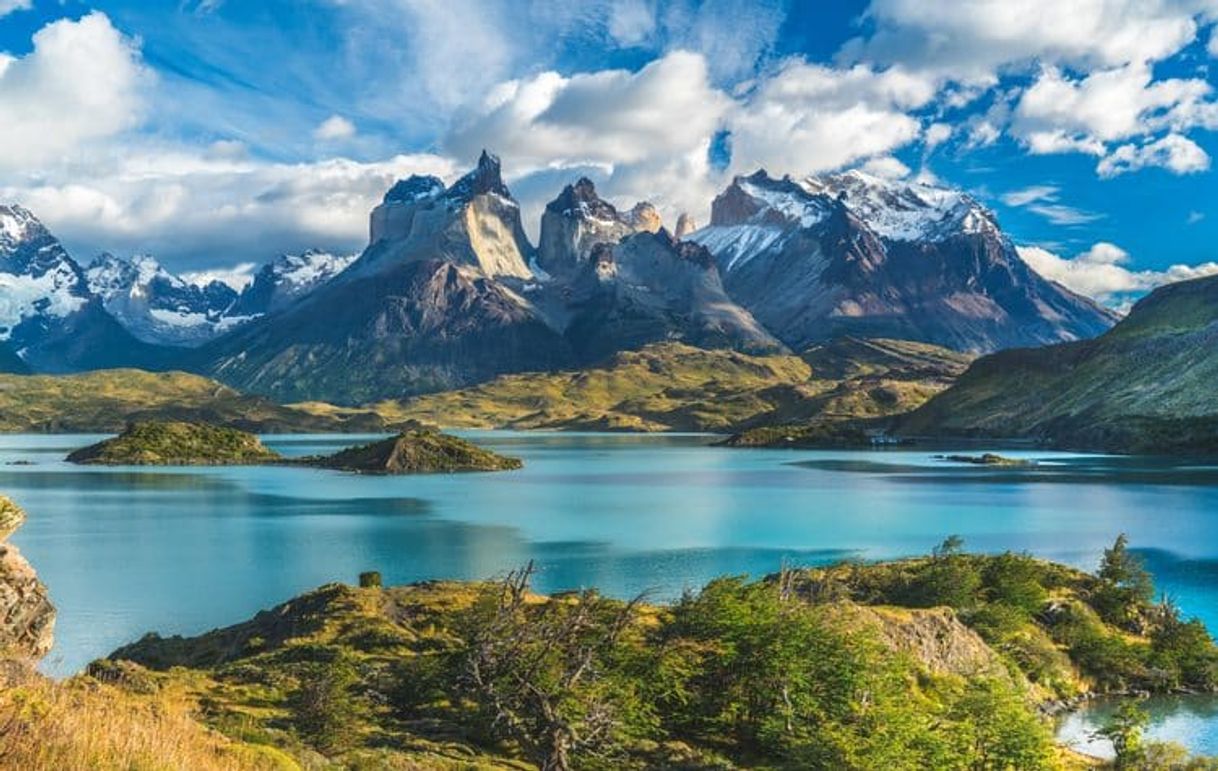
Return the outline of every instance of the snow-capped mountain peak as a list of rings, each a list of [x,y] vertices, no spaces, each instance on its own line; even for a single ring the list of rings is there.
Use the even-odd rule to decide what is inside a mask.
[[[30,211],[19,205],[0,205],[0,250],[13,249],[17,243],[28,240],[38,235],[46,234],[46,230],[38,220]]]
[[[939,241],[957,234],[997,233],[998,227],[994,215],[967,193],[928,182],[885,179],[857,169],[841,173],[811,176],[802,181],[802,186],[810,193],[837,198],[876,234],[891,241]]]
[[[337,276],[353,263],[358,255],[336,255],[322,250],[312,249],[300,254],[283,254],[263,266],[255,275],[253,280],[243,291],[230,312],[234,315],[244,317],[256,317],[280,310]]]
[[[90,299],[80,267],[71,258],[56,239],[30,211],[18,205],[1,205],[0,210],[0,340],[22,343],[22,339],[80,310]]]
[[[139,255],[127,260],[105,252],[93,260],[85,272],[91,292],[101,299],[106,309],[139,340],[149,343],[191,347],[201,344],[215,335],[224,326],[222,322],[237,298],[236,292],[218,281],[201,287],[190,283],[165,269],[154,257]]]

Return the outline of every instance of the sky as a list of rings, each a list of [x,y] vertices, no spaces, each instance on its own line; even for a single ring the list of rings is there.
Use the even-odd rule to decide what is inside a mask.
[[[963,0],[937,4],[914,0],[117,0],[0,0],[0,201],[22,203],[40,217],[84,262],[100,251],[152,254],[173,270],[237,281],[274,255],[314,247],[354,253],[366,243],[368,213],[396,178],[424,172],[452,181],[486,148],[499,155],[533,237],[541,207],[567,183],[587,174],[614,203],[655,202],[669,223],[682,211],[705,223],[712,198],[736,175],[760,169],[797,176],[851,168],[964,188],[993,210],[1028,262],[1049,277],[1117,307],[1162,282],[1217,271],[1218,206],[1212,157],[1218,153],[1218,0]]]

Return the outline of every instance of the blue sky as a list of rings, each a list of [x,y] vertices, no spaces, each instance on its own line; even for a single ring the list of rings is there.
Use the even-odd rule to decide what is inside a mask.
[[[99,250],[153,253],[178,271],[242,270],[277,253],[314,246],[354,252],[365,239],[367,211],[395,177],[418,171],[453,178],[484,145],[498,152],[528,218],[577,174],[591,174],[614,201],[654,200],[670,221],[683,210],[705,221],[711,199],[735,174],[761,167],[795,176],[850,167],[963,187],[991,206],[1037,270],[1116,305],[1164,280],[1211,271],[1218,226],[1211,157],[1218,152],[1213,32],[1218,0],[1109,0],[925,3],[914,0],[590,0],[580,3],[543,0],[194,0],[179,2],[0,0],[0,167],[0,196],[29,205],[85,260]]]

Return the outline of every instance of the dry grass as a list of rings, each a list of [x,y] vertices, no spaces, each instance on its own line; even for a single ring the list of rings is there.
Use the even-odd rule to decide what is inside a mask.
[[[181,692],[163,691],[144,697],[81,677],[61,683],[39,680],[0,691],[0,768],[39,771],[95,770],[100,771],[227,771],[299,769],[295,761],[274,749],[234,743],[192,719],[190,702]]]

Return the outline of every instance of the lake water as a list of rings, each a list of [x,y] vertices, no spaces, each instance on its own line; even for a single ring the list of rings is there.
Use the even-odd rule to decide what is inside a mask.
[[[618,596],[647,591],[662,600],[723,573],[767,574],[784,563],[810,565],[850,558],[879,559],[925,553],[948,534],[960,534],[973,551],[1019,550],[1090,569],[1119,532],[1127,532],[1159,583],[1186,611],[1218,630],[1218,464],[1005,450],[1003,454],[1038,459],[1035,468],[988,468],[944,463],[928,448],[856,452],[724,449],[710,446],[711,437],[472,432],[466,436],[527,463],[521,472],[386,478],[286,467],[151,469],[74,467],[61,461],[67,452],[99,438],[83,436],[0,436],[0,489],[27,509],[29,521],[13,538],[48,584],[59,611],[55,649],[44,665],[51,674],[69,673],[148,631],[191,634],[236,621],[327,581],[354,581],[363,570],[379,570],[390,584],[433,578],[485,578],[536,560],[540,591],[595,586]],[[266,443],[289,456],[329,452],[360,440],[350,436],[269,437]]]

